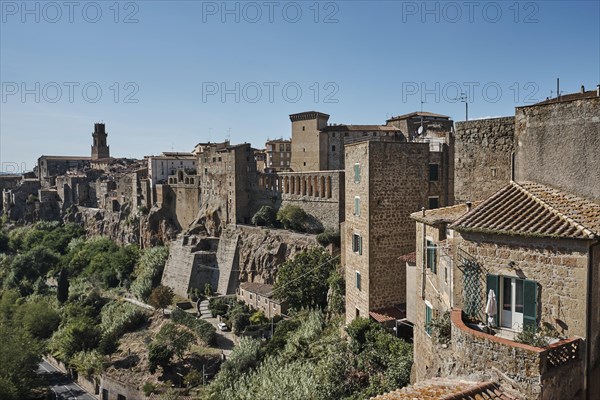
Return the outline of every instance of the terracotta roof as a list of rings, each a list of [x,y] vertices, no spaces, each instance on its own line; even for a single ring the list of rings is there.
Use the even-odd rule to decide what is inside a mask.
[[[242,289],[247,291],[253,293],[266,297],[271,297],[273,293],[273,285],[261,283],[253,282],[246,282],[239,285]]]
[[[468,212],[468,207],[466,203],[452,206],[428,210],[423,211],[415,212],[410,215],[411,218],[430,225],[436,225],[446,223],[452,223]],[[473,208],[482,203],[481,201],[477,202],[472,202],[471,207]]]
[[[530,182],[515,183],[511,182],[506,186],[456,221],[451,227],[459,231],[488,232],[513,235],[551,237],[581,239],[594,239],[600,237],[600,204],[579,197],[541,184]]]
[[[483,399],[490,400],[516,400],[516,398],[506,393],[500,388],[498,384],[491,382],[473,382],[449,379],[437,378],[433,378],[406,387],[395,391],[371,398],[371,400],[477,400]]]
[[[357,131],[379,131],[398,132],[401,130],[393,126],[383,125],[353,125],[339,124],[337,125],[330,125],[325,127],[320,131],[324,132],[328,132]]]
[[[428,112],[411,112],[413,113],[402,114],[404,115],[395,116],[387,120],[389,121],[406,119],[414,117],[433,117],[440,118],[449,119],[449,116],[434,113]]]
[[[406,254],[399,257],[398,259],[401,261],[408,263],[416,264],[416,252],[411,252],[413,253]]]
[[[382,308],[375,310],[369,312],[370,317],[380,323],[397,320],[401,319],[406,318],[406,304],[401,304],[401,305],[389,307]]]

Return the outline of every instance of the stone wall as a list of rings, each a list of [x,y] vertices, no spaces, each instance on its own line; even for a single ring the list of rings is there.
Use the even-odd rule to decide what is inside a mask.
[[[428,186],[429,145],[425,143],[412,143],[388,142],[372,140],[346,145],[345,202],[345,227],[342,237],[345,251],[346,285],[346,321],[350,322],[357,314],[364,317],[372,310],[406,302],[406,284],[405,265],[397,259],[401,256],[415,250],[415,226],[409,215],[427,204]],[[362,239],[362,254],[353,250],[352,240],[354,233]],[[355,181],[355,164],[360,168],[360,181]],[[361,289],[356,287],[356,272],[361,275]],[[355,198],[360,205],[359,214],[355,214]]]
[[[533,181],[560,188],[587,198],[600,200],[600,139],[600,97],[516,108],[516,181]]]
[[[210,283],[219,294],[234,294],[240,282],[274,283],[277,266],[289,259],[299,252],[318,246],[314,235],[300,234],[288,231],[255,227],[230,225],[224,230],[219,238],[208,238],[196,235],[183,235],[171,243],[169,256],[163,273],[162,284],[173,288],[176,293],[185,297],[191,288],[203,290],[206,283]]]
[[[511,178],[511,155],[514,150],[514,140],[515,120],[514,116],[462,122],[456,122],[454,155],[455,159],[454,168],[454,179],[455,203],[462,203],[469,201],[483,200],[487,198],[509,182]]]
[[[587,337],[586,322],[588,275],[588,243],[584,241],[544,238],[529,238],[467,233],[463,233],[460,247],[482,266],[486,273],[531,280],[538,283],[537,315],[539,323],[554,327],[561,336],[574,336]],[[463,278],[460,268],[455,268],[455,305],[461,309],[464,305],[461,285]],[[512,261],[514,263],[512,268],[507,264]]]
[[[369,143],[369,206],[366,210],[369,218],[368,259],[370,274],[369,286],[371,286],[370,307],[374,309],[406,302],[405,290],[406,281],[404,265],[397,258],[415,250],[415,234],[414,221],[409,217],[411,213],[417,211],[426,204],[428,192],[428,183],[429,145],[425,143],[373,142]]]
[[[310,224],[315,230],[330,229],[334,231],[339,231],[339,224],[344,220],[344,171],[321,171],[319,172],[263,174],[259,174],[258,187],[265,199],[276,198],[275,203],[283,207],[288,204],[300,207],[313,219]]]

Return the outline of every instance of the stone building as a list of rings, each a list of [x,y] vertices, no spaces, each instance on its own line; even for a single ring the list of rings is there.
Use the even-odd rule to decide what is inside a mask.
[[[495,382],[526,399],[583,399],[599,392],[600,374],[600,312],[595,305],[600,299],[600,204],[545,185],[529,182],[511,182],[492,196],[471,209],[466,205],[415,213],[411,216],[417,221],[417,297],[414,342],[415,361],[414,372],[417,381],[437,376],[476,376]],[[527,329],[542,332],[550,344],[540,347],[517,342],[519,333]],[[444,339],[432,326],[446,312],[450,313],[450,335]],[[487,300],[491,290],[497,298],[492,320],[486,312]]]
[[[292,124],[291,163],[290,167],[294,171],[300,172],[325,170],[327,163],[327,150],[326,135],[321,134],[321,129],[326,127],[330,115],[314,111],[310,111],[289,115]]]
[[[265,172],[276,172],[291,171],[291,140],[275,139],[277,140],[270,140],[265,143],[266,161]]]
[[[16,188],[23,177],[21,175],[5,174],[0,174],[0,196],[6,190],[8,191]],[[4,203],[3,198],[0,198],[0,212],[2,212],[4,208]]]
[[[402,309],[406,299],[405,287],[406,283],[405,267],[397,258],[414,250],[415,236],[414,225],[410,219],[410,213],[427,205],[429,192],[428,172],[429,168],[429,144],[368,140],[345,145],[345,220],[342,232],[342,250],[346,273],[346,322],[351,322],[356,316],[367,317],[372,313],[384,313]]]
[[[56,184],[56,177],[64,175],[69,171],[79,170],[80,171],[90,166],[91,157],[77,156],[55,156],[43,155],[38,158],[37,167],[37,175],[42,186],[46,187],[55,186]]]
[[[582,88],[582,92],[565,95],[529,106],[517,107],[515,113],[515,177],[517,181],[530,180],[560,188],[590,199],[600,200],[600,137],[600,86],[594,91],[586,91]]]
[[[514,143],[515,129],[515,117],[503,117],[461,122],[456,122],[455,143],[454,149],[455,155],[455,180],[454,185],[456,202],[461,203],[486,199],[507,184],[512,178],[512,159],[515,149]]]
[[[168,176],[175,175],[177,170],[181,169],[188,172],[195,174],[197,169],[197,156],[192,153],[178,152],[164,152],[157,156],[147,156],[148,170],[148,177],[153,196],[151,202],[152,204],[156,202],[156,185],[167,183]]]
[[[276,316],[284,314],[287,312],[287,303],[277,298],[273,292],[273,285],[253,282],[245,282],[240,285],[236,292],[236,296],[238,300],[243,302],[252,308],[263,312],[264,316],[269,319]]]
[[[208,227],[212,234],[217,235],[225,225],[241,223],[249,224],[252,216],[256,210],[256,198],[252,196],[257,193],[258,181],[256,162],[253,149],[248,143],[232,145],[227,141],[219,144],[206,144],[197,146],[198,165],[197,174],[199,178],[201,197],[200,211],[214,226]]]
[[[394,127],[401,131],[407,141],[412,141],[417,138],[425,136],[434,137],[445,137],[447,133],[452,131],[454,127],[454,123],[449,116],[427,112],[419,111],[421,112],[414,112],[393,117],[386,121],[386,125]]]

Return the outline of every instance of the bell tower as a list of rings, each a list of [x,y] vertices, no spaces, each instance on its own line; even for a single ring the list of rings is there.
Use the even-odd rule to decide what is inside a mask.
[[[91,156],[92,160],[96,160],[110,157],[109,148],[107,144],[107,134],[105,130],[105,123],[95,123],[94,130],[92,134],[93,138],[93,143],[91,151]]]

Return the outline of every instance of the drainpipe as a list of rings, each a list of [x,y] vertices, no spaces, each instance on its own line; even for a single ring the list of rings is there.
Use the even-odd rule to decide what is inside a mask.
[[[422,277],[421,292],[421,296],[424,301],[425,298],[426,273],[426,252],[427,254],[426,247],[426,225],[423,221],[422,226]],[[425,207],[422,207],[422,215],[425,216]]]
[[[591,373],[591,345],[592,333],[590,316],[593,305],[591,293],[593,285],[593,248],[600,245],[600,241],[590,245],[589,249],[588,268],[587,296],[586,329],[586,370],[584,376],[584,386],[586,393],[586,400],[593,400],[590,391],[589,384],[592,380]]]

